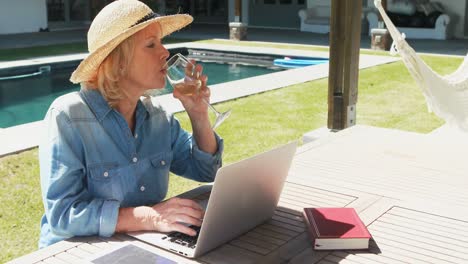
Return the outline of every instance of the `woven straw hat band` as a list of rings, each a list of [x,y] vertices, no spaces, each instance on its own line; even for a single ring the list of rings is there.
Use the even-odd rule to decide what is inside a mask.
[[[149,14],[153,13],[151,9],[141,2],[133,0],[119,0],[113,2],[102,9],[94,19],[88,32],[88,50],[92,52],[108,42],[116,36],[135,25],[139,20]],[[128,2],[133,2],[130,6]]]

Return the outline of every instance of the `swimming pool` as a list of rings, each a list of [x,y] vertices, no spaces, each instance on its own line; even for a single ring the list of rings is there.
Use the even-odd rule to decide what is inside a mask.
[[[4,128],[31,122],[42,120],[47,110],[54,99],[64,94],[79,90],[79,86],[68,82],[73,68],[67,70],[53,71],[49,74],[42,75],[21,79],[0,81],[0,128]],[[275,72],[283,69],[234,63],[199,62],[204,66],[204,72],[208,77],[208,85],[212,85]],[[172,93],[172,88],[166,87],[161,94]]]

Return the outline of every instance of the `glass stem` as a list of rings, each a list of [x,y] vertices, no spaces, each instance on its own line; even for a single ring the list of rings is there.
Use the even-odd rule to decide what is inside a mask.
[[[208,107],[216,113],[216,115],[219,115],[219,112],[207,101],[206,100],[204,97],[203,100],[208,106]]]

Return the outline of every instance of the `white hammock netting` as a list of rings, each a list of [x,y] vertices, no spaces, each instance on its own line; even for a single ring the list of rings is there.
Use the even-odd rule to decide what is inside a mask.
[[[404,34],[401,34],[386,13],[381,4],[381,0],[375,0],[374,3],[381,15],[393,40],[392,48],[396,48],[408,70],[418,84],[424,94],[429,111],[433,112],[438,116],[446,121],[447,125],[452,127],[456,127],[468,133],[468,52],[461,66],[453,73],[445,76],[440,75],[435,72],[418,56],[413,48],[406,42]]]

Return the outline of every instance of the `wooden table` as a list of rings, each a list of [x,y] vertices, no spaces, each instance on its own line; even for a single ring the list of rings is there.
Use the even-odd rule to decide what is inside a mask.
[[[274,217],[267,222],[195,260],[186,259],[123,235],[116,235],[109,239],[96,237],[76,238],[61,242],[17,259],[12,262],[25,263],[84,263],[83,259],[120,244],[124,241],[130,241],[159,254],[183,263],[400,263],[468,263],[468,138],[455,138],[441,135],[437,136],[364,126],[356,126],[299,147]],[[369,251],[313,251],[302,218],[302,207],[355,207],[373,237]]]

